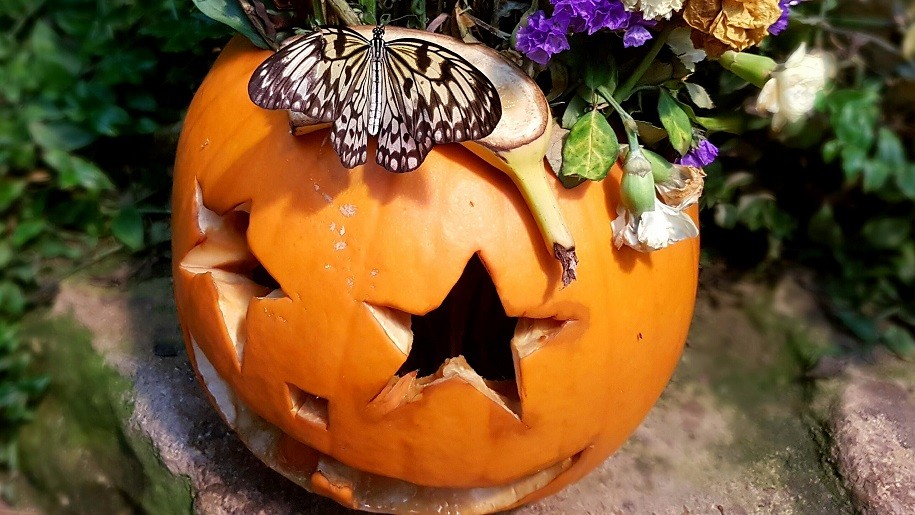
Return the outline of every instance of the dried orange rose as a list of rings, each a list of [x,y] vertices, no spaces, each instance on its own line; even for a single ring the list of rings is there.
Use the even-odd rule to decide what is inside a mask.
[[[693,40],[697,47],[704,48],[710,56],[717,57],[730,48],[739,51],[758,44],[768,33],[768,28],[780,18],[781,10],[777,0],[689,0],[683,12],[684,20],[695,29],[692,34]]]

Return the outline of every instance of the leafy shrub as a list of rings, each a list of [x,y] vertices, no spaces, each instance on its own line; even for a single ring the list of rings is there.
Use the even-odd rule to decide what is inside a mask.
[[[0,465],[15,463],[15,451],[11,445],[13,433],[19,424],[30,421],[36,397],[43,392],[47,385],[47,380],[43,378],[28,377],[27,370],[31,359],[30,355],[21,345],[14,326],[0,323]]]
[[[772,263],[776,258],[796,260],[815,267],[825,277],[824,289],[835,317],[866,345],[885,344],[902,356],[915,356],[915,243],[912,239],[915,220],[915,41],[915,8],[890,0],[868,3],[827,1],[802,3],[786,38],[776,40],[782,47],[768,47],[765,52],[782,57],[803,40],[834,54],[841,66],[834,87],[820,95],[817,107],[819,115],[781,134],[761,132],[753,123],[759,120],[745,114],[736,126],[742,134],[738,138],[722,133],[711,136],[724,150],[721,165],[710,170],[705,197],[706,243],[716,250],[749,263]],[[741,112],[754,101],[742,82],[726,73],[702,77],[709,89],[721,92],[721,103]],[[747,255],[749,249],[756,249],[755,257]]]
[[[78,259],[88,259],[103,237],[112,233],[123,247],[133,250],[168,239],[166,203],[174,138],[184,108],[229,31],[195,12],[192,2],[173,0],[45,0],[6,0],[0,3],[0,240],[0,327],[6,327],[23,314],[39,284],[59,277],[62,264]],[[35,384],[21,378],[22,365],[0,370],[0,390],[18,397],[37,394]],[[21,363],[22,354],[10,332],[0,338],[0,361]],[[8,438],[7,429],[25,418],[22,410],[30,403],[17,401],[14,408],[0,410],[0,426]]]

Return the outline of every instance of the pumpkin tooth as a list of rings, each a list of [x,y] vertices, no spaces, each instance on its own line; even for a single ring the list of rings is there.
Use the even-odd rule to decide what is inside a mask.
[[[293,384],[287,383],[291,406],[291,411],[293,415],[306,421],[322,429],[328,429],[329,414],[329,402],[327,399],[305,391]]]
[[[370,313],[382,328],[386,335],[391,341],[405,356],[409,355],[412,345],[414,335],[411,329],[411,315],[402,311],[384,306],[376,305],[366,302],[364,304]]]
[[[519,359],[525,358],[544,346],[551,339],[562,330],[568,322],[567,320],[559,320],[551,318],[542,319],[520,318],[517,323],[514,335],[511,341],[511,345],[516,351]]]
[[[421,389],[417,384],[417,371],[413,371],[401,377],[396,376],[391,379],[386,387],[371,401],[367,407],[367,412],[373,417],[379,418],[416,399],[420,394]]]

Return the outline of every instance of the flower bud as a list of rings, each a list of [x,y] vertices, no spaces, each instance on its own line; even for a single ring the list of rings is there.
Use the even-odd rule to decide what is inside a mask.
[[[637,216],[645,212],[654,209],[655,201],[655,197],[654,180],[651,173],[647,173],[643,175],[628,172],[623,175],[621,183],[621,199],[623,206]],[[644,157],[641,158],[647,163]]]
[[[644,176],[652,172],[652,168],[651,164],[646,158],[641,148],[630,145],[629,149],[625,157],[623,167],[626,174],[633,174],[641,176]]]
[[[776,68],[777,64],[773,59],[760,55],[740,52],[729,50],[723,53],[719,59],[719,63],[726,69],[730,71],[739,77],[761,88],[766,82],[772,72]]]

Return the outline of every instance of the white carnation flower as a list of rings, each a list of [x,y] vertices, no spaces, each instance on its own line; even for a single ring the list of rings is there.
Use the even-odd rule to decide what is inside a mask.
[[[802,44],[798,49],[794,51],[785,63],[772,72],[771,77],[762,89],[757,100],[756,106],[759,111],[769,112],[773,115],[772,130],[779,131],[787,124],[796,122],[806,117],[813,109],[817,93],[824,89],[827,83],[835,75],[835,66],[831,55],[822,53],[806,53],[806,45]]]
[[[679,208],[668,206],[656,198],[654,209],[638,216],[622,207],[617,209],[618,217],[612,221],[613,241],[616,248],[620,248],[625,245],[641,252],[649,252],[662,249],[674,243],[690,238],[698,236],[699,232],[697,227],[691,218]]]
[[[705,50],[695,48],[691,39],[691,29],[687,27],[680,27],[672,31],[668,38],[667,43],[673,52],[688,70],[691,72],[695,71],[695,65],[707,57]]]
[[[670,19],[673,12],[683,9],[684,0],[623,0],[624,5],[628,11],[641,11],[645,20],[651,20],[662,17],[666,19]]]

